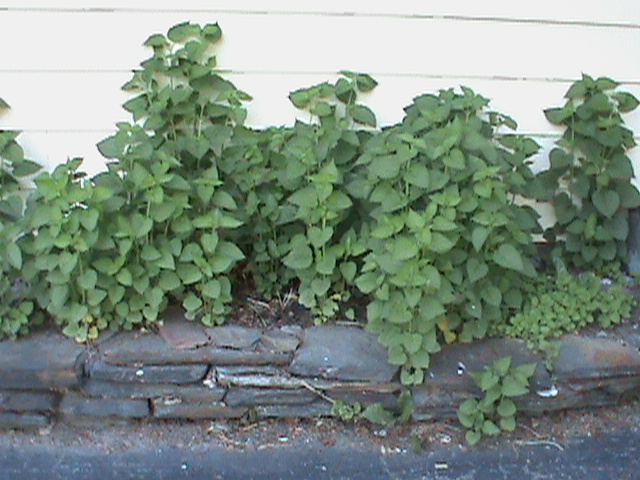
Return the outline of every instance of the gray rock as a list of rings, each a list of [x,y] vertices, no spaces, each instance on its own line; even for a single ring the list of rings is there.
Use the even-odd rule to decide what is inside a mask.
[[[209,344],[209,338],[202,326],[186,319],[184,308],[177,306],[171,306],[164,311],[161,315],[162,320],[159,324],[158,330],[160,335],[172,348],[181,349],[192,349]]]
[[[23,429],[27,430],[43,428],[48,426],[50,422],[49,417],[45,415],[32,413],[24,413],[0,412],[0,429]]]
[[[259,418],[311,418],[321,416],[331,416],[332,406],[329,402],[319,401],[314,403],[305,405],[267,405],[255,407],[254,410]]]
[[[62,335],[52,331],[35,332],[25,338],[14,341],[8,341],[0,342],[0,385],[4,389],[36,389],[65,388],[74,386],[79,383],[77,371],[77,358],[84,352],[85,347]]]
[[[359,328],[336,326],[323,326],[308,329],[305,334],[303,342],[295,354],[289,370],[292,374],[304,377],[313,377],[351,381],[390,382],[395,375],[398,369],[387,362],[387,350],[377,342],[376,336]]]
[[[413,409],[412,418],[415,421],[427,421],[457,418],[457,409],[461,403],[473,395],[460,390],[449,390],[445,387],[443,388],[435,386],[421,385],[411,388]]]
[[[38,412],[49,412],[54,410],[59,400],[59,395],[55,393],[51,392],[12,391],[0,392],[0,411],[27,412],[33,411]]]
[[[558,395],[554,397],[543,398],[534,393],[513,399],[518,406],[518,410],[524,414],[533,415],[539,415],[545,413],[562,410],[572,409],[597,408],[619,404],[620,395],[615,394],[604,390],[576,391],[562,385],[558,387]]]
[[[153,399],[151,403],[154,417],[162,419],[188,419],[192,420],[201,419],[206,419],[241,418],[247,414],[248,409],[244,407],[231,407],[221,402],[187,402],[174,398],[161,398],[159,399]]]
[[[184,399],[190,401],[207,401],[212,402],[221,401],[226,393],[226,388],[215,387],[209,388],[203,385],[194,386],[188,385],[162,384],[132,384],[101,381],[93,379],[90,379],[82,385],[82,392],[87,396],[109,398],[121,398],[144,399],[167,397],[175,397]]]
[[[298,347],[300,343],[299,336],[280,330],[273,330],[263,333],[260,337],[260,343],[267,351],[280,353],[283,352],[294,352]]]
[[[63,416],[81,416],[103,418],[111,417],[133,419],[145,418],[150,415],[149,404],[147,400],[122,399],[92,398],[88,398],[78,394],[70,393],[64,396],[60,404],[59,411]]]
[[[629,211],[629,231],[627,239],[627,244],[629,256],[628,271],[631,274],[635,274],[640,273],[640,209],[636,208]]]
[[[202,381],[209,369],[209,365],[147,365],[135,367],[120,366],[116,366],[100,361],[91,364],[89,368],[89,377],[98,380],[113,382],[129,383],[158,384],[188,384]]]
[[[239,406],[254,407],[260,405],[303,405],[311,403],[318,399],[318,395],[307,389],[302,387],[297,389],[263,388],[230,388],[225,398],[225,403],[231,406]]]
[[[496,359],[508,356],[512,357],[512,365],[516,366],[529,363],[538,363],[537,368],[531,382],[532,389],[541,390],[551,388],[552,384],[551,378],[544,365],[542,359],[527,348],[524,342],[517,340],[493,338],[466,344],[460,343],[445,346],[440,352],[432,357],[431,364],[425,375],[425,384],[447,390],[451,392],[463,392],[472,393],[478,390],[469,372],[482,371],[485,367],[491,367]]]
[[[167,365],[204,363],[218,365],[264,365],[268,364],[279,365],[288,365],[291,360],[291,353],[274,353],[265,351],[239,350],[218,347],[209,345],[194,349],[176,349],[171,347],[158,335],[152,333],[126,332],[118,335],[100,345],[98,357],[103,359],[107,363],[115,365],[129,365],[133,364],[156,365]]]
[[[561,339],[561,346],[558,356],[553,360],[555,374],[561,383],[565,383],[575,390],[586,390],[600,388],[605,388],[612,392],[621,393],[640,386],[640,352],[632,346],[623,344],[619,341],[606,338],[591,338],[574,335],[567,335]]]
[[[236,349],[240,350],[245,349],[251,349],[260,339],[260,332],[257,330],[236,325],[226,325],[224,326],[207,328],[206,332],[212,344],[218,347]]]
[[[376,403],[380,403],[385,409],[394,410],[398,407],[398,398],[401,388],[399,384],[372,384],[367,386],[353,386],[345,385],[333,388],[326,388],[323,393],[334,400],[340,400],[349,405],[352,405],[357,402],[366,407],[367,406]]]

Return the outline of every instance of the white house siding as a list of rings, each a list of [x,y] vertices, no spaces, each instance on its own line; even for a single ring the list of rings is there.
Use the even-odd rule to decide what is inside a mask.
[[[493,100],[491,106],[517,119],[520,132],[534,136],[546,149],[537,157],[541,166],[559,131],[545,120],[542,109],[562,105],[565,91],[583,72],[595,76],[605,75],[622,82],[622,87],[640,97],[640,2],[636,0],[554,0],[518,1],[509,0],[337,1],[308,2],[289,0],[152,1],[0,0],[0,94],[13,108],[0,117],[0,128],[23,130],[20,139],[30,157],[51,167],[75,155],[85,158],[84,169],[93,174],[105,165],[94,144],[115,132],[114,123],[131,118],[120,106],[127,98],[119,87],[131,78],[131,71],[150,54],[141,44],[152,33],[165,33],[170,26],[185,21],[220,24],[224,35],[218,54],[218,65],[235,84],[255,97],[249,108],[248,124],[255,126],[292,124],[298,114],[286,98],[290,91],[325,80],[335,79],[339,70],[346,69],[371,73],[380,84],[364,101],[376,112],[381,125],[396,123],[403,117],[403,107],[419,94],[463,84]],[[626,117],[637,138],[640,134],[640,111]],[[636,169],[640,173],[640,148],[631,153]]]

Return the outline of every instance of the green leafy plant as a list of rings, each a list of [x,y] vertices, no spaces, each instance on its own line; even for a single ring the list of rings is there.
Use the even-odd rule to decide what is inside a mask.
[[[372,423],[387,426],[400,423],[406,423],[410,421],[413,413],[413,404],[411,392],[405,389],[398,397],[397,407],[394,409],[385,408],[380,402],[373,403],[364,408],[360,402],[356,402],[352,404],[348,404],[341,400],[335,400],[326,398],[332,402],[332,414],[343,421],[347,422],[362,418]]]
[[[465,437],[469,445],[475,445],[485,436],[494,436],[504,432],[514,431],[517,425],[516,416],[518,409],[513,399],[529,392],[530,378],[534,375],[537,365],[533,363],[514,366],[511,357],[504,357],[495,361],[491,367],[486,367],[483,371],[471,373],[472,378],[484,395],[479,399],[474,398],[466,400],[461,404],[458,410],[458,417],[461,424],[467,429]]]
[[[582,79],[574,83],[566,94],[567,101],[564,106],[545,110],[546,117],[553,124],[565,127],[564,134],[550,154],[550,167],[539,174],[533,188],[534,193],[539,199],[552,202],[558,222],[545,234],[549,241],[555,243],[560,251],[555,253],[566,259],[570,267],[586,268],[598,270],[608,263],[627,260],[628,210],[640,206],[640,194],[630,180],[634,177],[633,166],[626,152],[636,144],[631,131],[625,126],[622,114],[633,111],[639,104],[638,100],[628,92],[619,91],[617,82],[605,77],[596,79],[584,74]]]
[[[375,116],[368,107],[357,103],[357,93],[373,89],[377,84],[369,75],[343,72],[343,76],[334,84],[328,82],[290,93],[290,98],[296,107],[308,111],[318,122],[309,124],[298,122],[293,128],[291,137],[283,147],[279,178],[287,179],[280,184],[287,193],[285,205],[295,221],[303,226],[288,241],[282,263],[294,272],[299,280],[299,302],[314,312],[320,321],[335,316],[342,302],[348,300],[357,270],[356,258],[364,253],[365,247],[356,234],[356,229],[360,219],[354,215],[353,202],[344,187],[353,171],[355,161],[364,141],[373,135],[370,131],[353,129],[356,124],[372,127],[376,125]],[[353,310],[345,312],[348,318],[354,318]]]
[[[557,266],[555,276],[541,275],[527,286],[524,305],[521,311],[502,322],[495,323],[492,327],[491,334],[497,336],[525,339],[529,347],[537,351],[552,353],[555,347],[554,340],[566,333],[579,330],[594,323],[598,324],[603,328],[608,328],[619,323],[630,316],[634,301],[633,297],[627,292],[624,278],[620,275],[611,278],[599,276],[590,271],[574,275],[566,269],[560,260],[556,260]]]
[[[356,402],[352,404],[347,404],[341,400],[337,400],[333,403],[331,413],[335,416],[339,418],[344,422],[349,422],[354,420],[360,416],[363,410],[361,402]]]
[[[140,306],[145,321],[153,321],[169,299],[181,302],[191,320],[197,316],[206,326],[221,322],[231,299],[231,282],[227,274],[245,255],[225,232],[238,228],[242,223],[233,213],[238,207],[231,193],[233,185],[226,184],[219,167],[220,160],[236,129],[240,128],[246,116],[242,103],[251,98],[214,72],[216,58],[213,47],[222,36],[217,23],[204,26],[184,23],[172,27],[166,35],[153,35],[144,43],[155,51],[123,89],[136,94],[124,107],[133,114],[135,124],[119,124],[117,133],[99,144],[100,151],[107,157],[116,159],[108,165],[109,171],[98,176],[95,182],[122,194],[122,206],[111,214],[120,229],[115,240],[118,255],[103,262],[103,270],[120,277],[128,306]],[[137,298],[153,300],[139,305]]]
[[[529,259],[533,246],[531,234],[538,228],[537,217],[533,209],[515,204],[515,197],[533,177],[526,160],[539,149],[531,139],[513,135],[496,136],[496,129],[502,126],[515,127],[514,121],[499,113],[486,111],[488,100],[464,87],[461,95],[449,89],[437,95],[424,95],[415,99],[402,123],[371,138],[357,162],[360,169],[347,187],[369,218],[360,233],[368,248],[361,274],[354,280],[361,292],[372,297],[367,309],[368,327],[389,350],[389,362],[402,366],[401,379],[404,384],[421,384],[431,355],[439,351],[441,342],[466,341],[483,337],[491,324],[512,310],[522,306],[522,279],[536,273]]]
[[[13,338],[28,331],[29,325],[40,321],[41,317],[34,312],[35,306],[31,296],[29,285],[22,276],[23,252],[16,243],[22,234],[22,219],[24,207],[24,199],[32,188],[30,179],[42,172],[42,165],[25,158],[23,149],[17,141],[20,132],[0,129],[0,243],[3,247],[0,251],[0,338],[6,337]],[[0,98],[0,111],[8,109],[9,105]]]

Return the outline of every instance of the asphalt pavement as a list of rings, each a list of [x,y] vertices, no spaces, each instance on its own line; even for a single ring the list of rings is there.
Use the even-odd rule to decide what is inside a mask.
[[[117,480],[133,479],[148,480],[198,479],[311,480],[396,480],[400,479],[475,480],[552,480],[640,480],[640,430],[623,430],[594,437],[577,438],[564,445],[543,442],[522,444],[504,443],[499,446],[468,448],[449,446],[417,453],[401,450],[385,451],[378,448],[358,449],[310,444],[293,444],[266,449],[234,450],[201,445],[184,448],[162,445],[157,448],[135,447],[122,451],[108,452],[103,448],[92,446],[57,447],[48,445],[14,445],[4,442],[0,443],[0,478],[4,480]]]

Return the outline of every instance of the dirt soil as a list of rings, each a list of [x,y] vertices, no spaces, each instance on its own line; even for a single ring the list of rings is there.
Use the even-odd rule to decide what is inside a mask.
[[[346,423],[334,418],[243,421],[165,421],[103,424],[97,421],[78,424],[60,423],[38,431],[7,431],[0,433],[0,444],[16,446],[39,445],[61,448],[68,447],[83,447],[102,448],[106,453],[131,449],[154,449],[171,446],[180,448],[205,447],[239,450],[258,450],[309,445],[337,446],[364,450],[373,448],[390,453],[405,453],[447,447],[466,450],[463,430],[456,421],[427,422],[383,427],[363,421]],[[544,445],[562,450],[564,443],[580,437],[598,436],[602,433],[629,430],[640,431],[640,402],[636,401],[624,405],[588,411],[563,412],[532,418],[520,418],[517,430],[510,434],[483,440],[478,448],[499,448],[503,446]]]

